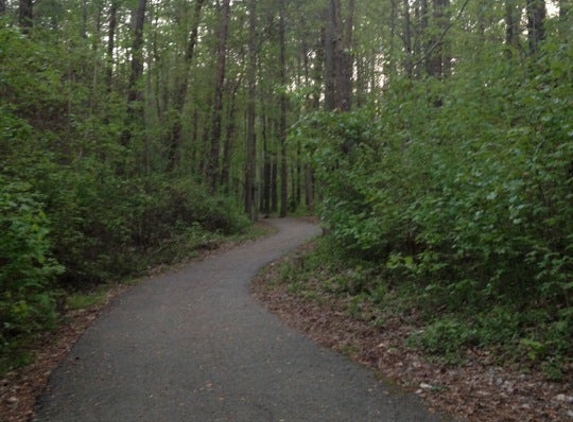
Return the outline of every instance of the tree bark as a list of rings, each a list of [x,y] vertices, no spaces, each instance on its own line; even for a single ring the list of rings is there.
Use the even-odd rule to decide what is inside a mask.
[[[529,50],[532,55],[538,52],[540,42],[545,38],[544,23],[546,15],[546,8],[544,0],[527,0],[526,6],[527,12],[527,22],[528,36]]]
[[[268,147],[267,124],[267,117],[262,116],[263,127],[262,128],[263,155],[262,178],[261,212],[267,216],[271,213],[271,203],[272,175],[272,157]]]
[[[18,13],[19,25],[21,28],[23,33],[28,34],[33,25],[33,0],[19,0],[19,8]]]
[[[286,19],[285,0],[279,0],[279,82],[281,86],[280,101],[279,133],[280,153],[280,186],[280,206],[279,217],[286,217],[288,208],[288,174],[286,150],[286,142],[287,134],[286,125],[287,103],[287,98],[285,90],[287,85],[286,64]]]
[[[223,0],[221,12],[219,35],[219,41],[217,49],[217,60],[215,86],[215,96],[212,113],[210,141],[211,145],[209,157],[208,174],[209,190],[211,194],[215,193],[217,189],[218,176],[219,170],[219,161],[222,126],[223,94],[225,77],[228,33],[228,27],[230,15],[230,0]]]
[[[123,147],[129,147],[132,137],[132,125],[143,123],[143,108],[141,102],[143,98],[142,90],[138,85],[139,80],[143,74],[143,56],[142,52],[143,42],[143,34],[147,1],[145,0],[140,0],[135,15],[135,19],[134,36],[131,54],[131,69],[129,79],[127,99],[128,119],[126,126],[122,134],[121,140]]]
[[[140,0],[135,17],[134,38],[132,46],[131,72],[130,75],[129,82],[128,103],[131,104],[142,99],[142,90],[137,86],[139,78],[143,75],[143,57],[142,53],[143,41],[143,32],[145,20],[145,16],[147,1],[145,0]]]
[[[439,34],[443,33],[446,29],[448,25],[448,19],[446,14],[447,0],[433,0],[432,25],[434,35],[430,37],[430,42],[428,48],[433,50],[427,52],[428,56],[427,61],[427,69],[430,76],[438,78],[442,78],[446,72],[447,62],[446,64],[444,43]]]
[[[112,1],[109,13],[110,13],[108,31],[107,58],[106,80],[106,84],[108,93],[112,93],[113,81],[114,54],[115,48],[115,37],[117,26],[117,14],[119,7],[119,1]]]
[[[220,182],[227,194],[229,191],[231,166],[233,147],[233,141],[235,137],[236,125],[235,120],[236,108],[236,98],[239,86],[241,85],[241,79],[239,79],[227,84],[228,97],[228,104],[227,119],[223,152],[223,159],[221,169],[221,178]]]
[[[256,19],[256,0],[248,0],[249,26],[249,37],[248,50],[247,73],[247,117],[245,183],[245,211],[252,221],[256,221],[258,217],[256,198],[256,143],[255,121],[256,107],[256,80],[257,58]]]
[[[194,10],[192,28],[189,35],[184,58],[184,70],[179,82],[175,84],[177,88],[175,95],[174,101],[175,117],[170,132],[168,146],[168,171],[172,172],[176,169],[179,162],[179,153],[181,146],[183,112],[188,89],[191,62],[192,62],[198,37],[198,30],[201,14],[201,10],[206,0],[196,0]]]
[[[327,110],[343,110],[346,106],[344,103],[343,87],[345,74],[343,35],[341,16],[340,0],[329,0],[328,5],[328,15],[326,30],[325,61],[325,106]]]
[[[519,42],[519,18],[516,7],[515,0],[506,0],[505,5],[505,43],[508,48],[506,50],[508,55],[511,55],[511,48],[518,46]]]
[[[411,79],[413,75],[413,70],[412,55],[413,51],[412,46],[411,30],[410,9],[410,5],[408,0],[403,0],[403,32],[404,54],[404,60],[403,64],[406,75]]]
[[[341,66],[341,71],[339,75],[340,99],[339,109],[343,111],[350,111],[351,107],[352,93],[352,85],[354,65],[354,57],[352,52],[353,46],[353,34],[354,20],[355,0],[349,0],[346,19],[344,36],[341,45],[343,50],[340,52]]]

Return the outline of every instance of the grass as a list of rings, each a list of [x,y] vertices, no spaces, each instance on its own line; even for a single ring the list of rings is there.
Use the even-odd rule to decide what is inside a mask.
[[[100,306],[104,304],[107,300],[109,288],[106,286],[99,286],[96,290],[89,292],[80,292],[69,295],[66,299],[66,304],[69,310],[77,310],[89,308],[96,306]]]

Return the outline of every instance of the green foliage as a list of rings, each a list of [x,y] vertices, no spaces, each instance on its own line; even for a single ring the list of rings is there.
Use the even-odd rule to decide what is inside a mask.
[[[9,182],[0,175],[0,320],[0,372],[4,371],[8,365],[6,358],[14,355],[16,347],[19,343],[45,329],[53,327],[57,318],[53,289],[54,278],[64,270],[50,257],[48,235],[48,221],[43,211],[37,195],[31,192],[28,184],[21,182]]]
[[[461,63],[451,77],[443,80],[393,80],[378,104],[348,113],[321,113],[308,116],[299,123],[294,138],[300,140],[315,168],[324,198],[320,214],[330,229],[329,241],[341,256],[351,260],[365,260],[379,268],[388,286],[413,286],[419,307],[426,313],[462,314],[467,324],[448,318],[436,320],[416,341],[427,350],[449,355],[462,346],[508,341],[517,346],[517,340],[535,332],[543,353],[536,353],[543,362],[560,362],[571,350],[573,255],[573,86],[572,74],[564,71],[573,67],[571,46],[545,44],[546,53],[524,65],[499,58],[477,71],[475,62]],[[510,309],[497,317],[486,312],[499,307]],[[532,319],[528,321],[517,317],[520,313]],[[495,324],[501,331],[494,335]]]
[[[221,239],[241,232],[250,224],[234,200],[228,197],[209,195],[204,186],[191,175],[181,176],[165,172],[165,162],[149,159],[153,153],[163,156],[156,145],[146,139],[153,131],[139,125],[132,127],[132,138],[129,144],[121,142],[127,108],[124,92],[109,91],[102,81],[106,64],[86,38],[63,42],[60,33],[38,25],[32,37],[23,36],[17,28],[6,26],[0,27],[0,229],[0,347],[0,373],[9,367],[27,361],[15,362],[15,356],[23,356],[23,345],[43,329],[51,328],[57,320],[55,300],[62,288],[76,292],[92,289],[94,285],[135,275],[153,265],[185,258]]]
[[[460,360],[466,347],[470,347],[476,344],[476,334],[475,330],[468,327],[464,324],[452,319],[446,318],[442,318],[426,326],[422,331],[412,334],[408,340],[409,344],[423,349],[430,354],[439,356],[450,362],[456,362]]]

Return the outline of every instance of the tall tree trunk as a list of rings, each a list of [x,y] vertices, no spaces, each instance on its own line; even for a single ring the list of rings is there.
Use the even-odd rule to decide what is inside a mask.
[[[519,18],[518,11],[516,7],[516,0],[505,0],[505,43],[507,47],[506,51],[508,56],[511,56],[511,49],[518,47],[519,43]]]
[[[267,131],[267,120],[266,116],[262,116],[262,127],[263,157],[262,180],[262,186],[263,186],[261,198],[261,212],[267,216],[271,213],[271,192],[272,182],[271,178],[272,166],[272,157],[268,145],[269,143]]]
[[[286,144],[287,132],[286,128],[287,108],[287,96],[284,90],[287,85],[286,64],[286,13],[285,0],[279,0],[279,82],[282,88],[280,95],[279,139],[280,147],[280,183],[280,206],[279,217],[286,217],[288,208],[288,178],[287,157]]]
[[[546,8],[544,0],[527,0],[526,6],[527,12],[527,22],[528,36],[529,50],[531,54],[535,54],[538,51],[540,42],[545,38],[544,26],[544,22],[546,15]]]
[[[82,8],[81,17],[82,15],[81,22],[80,37],[86,39],[87,37],[87,27],[88,13],[88,9],[87,0],[82,0]]]
[[[428,51],[427,66],[428,74],[433,77],[440,78],[444,76],[445,72],[445,62],[444,45],[443,40],[439,39],[447,26],[447,19],[446,14],[447,0],[433,0],[432,27],[433,34],[430,38],[429,48],[432,51]]]
[[[345,99],[346,79],[347,75],[344,48],[344,37],[342,25],[340,0],[328,0],[328,7],[325,52],[325,106],[327,110],[349,110],[349,104]]]
[[[0,0],[0,16],[4,15],[6,12],[6,1],[8,0]]]
[[[221,169],[221,178],[220,183],[224,188],[225,192],[229,193],[230,176],[233,146],[233,141],[235,137],[236,125],[235,117],[236,111],[236,98],[238,90],[241,84],[241,80],[240,78],[227,85],[228,97],[228,107],[226,128],[225,135],[225,141],[223,151],[223,159]]]
[[[573,6],[572,4],[572,0],[559,0],[559,33],[562,39],[566,40],[570,40],[573,33],[573,29],[571,23],[571,18],[572,16],[571,11]]]
[[[256,221],[258,217],[256,198],[256,139],[255,124],[256,102],[256,80],[257,58],[256,19],[256,0],[248,0],[249,27],[248,57],[247,66],[247,122],[246,145],[245,184],[245,211],[252,221]]]
[[[271,185],[271,212],[277,212],[279,207],[279,200],[278,196],[279,191],[278,186],[278,166],[279,168],[278,159],[278,154],[272,154]]]
[[[217,59],[215,89],[215,97],[213,106],[211,123],[209,164],[207,171],[210,193],[215,194],[217,187],[219,168],[219,160],[221,139],[222,125],[223,96],[226,66],[227,45],[228,35],[228,27],[230,15],[230,0],[223,0],[221,12],[219,35],[219,40],[217,50]]]
[[[131,68],[129,80],[127,100],[128,116],[128,121],[122,135],[122,144],[125,148],[130,145],[132,137],[132,125],[143,125],[143,107],[141,103],[143,96],[141,88],[137,85],[143,73],[143,54],[142,50],[143,44],[143,33],[145,18],[147,0],[139,0],[138,7],[135,16],[134,36],[131,54]]]
[[[174,100],[175,118],[170,131],[168,147],[168,169],[170,172],[175,170],[179,161],[179,151],[181,147],[182,127],[183,114],[189,83],[190,68],[194,53],[198,37],[198,30],[201,14],[201,10],[206,0],[196,0],[194,10],[192,26],[188,39],[184,60],[184,69],[179,81],[176,85],[177,87]]]
[[[427,52],[431,45],[431,39],[428,33],[429,31],[429,13],[428,0],[420,0],[419,3],[418,10],[419,34],[422,34],[417,39],[421,38],[417,50],[416,48],[415,56],[422,58],[418,60],[416,65],[418,65],[421,59],[424,66],[424,70],[428,73],[428,56]],[[423,73],[418,69],[415,69],[418,77]]]
[[[413,50],[412,45],[411,28],[410,9],[410,5],[408,0],[403,0],[402,8],[403,14],[403,32],[404,54],[404,62],[403,64],[406,74],[410,79],[413,75],[413,67],[412,58]]]
[[[339,75],[340,99],[339,109],[343,111],[347,111],[351,110],[353,70],[354,70],[353,41],[354,19],[355,1],[353,0],[349,0],[346,18],[344,35],[341,45],[343,50],[340,52],[341,66],[341,71]]]
[[[139,78],[143,75],[143,58],[142,49],[144,40],[143,37],[147,0],[139,0],[138,8],[135,17],[134,38],[132,48],[131,69],[129,81],[128,103],[132,104],[142,99],[142,92],[138,85]]]
[[[23,33],[27,34],[33,25],[33,0],[19,0],[19,9],[18,11],[19,25],[21,28]]]
[[[119,3],[117,0],[112,2],[110,6],[109,17],[108,35],[107,54],[106,84],[108,93],[112,93],[113,81],[114,53],[115,49],[115,37],[117,26],[117,14],[119,7]]]

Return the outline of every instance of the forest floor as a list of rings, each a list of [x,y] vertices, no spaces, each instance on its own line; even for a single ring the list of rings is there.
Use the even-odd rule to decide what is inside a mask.
[[[426,402],[432,411],[448,413],[475,422],[558,422],[573,421],[573,386],[570,381],[550,382],[540,373],[520,371],[519,364],[511,368],[497,366],[494,351],[474,350],[468,351],[466,360],[458,365],[448,365],[429,358],[421,353],[405,346],[405,340],[412,331],[418,329],[397,315],[384,321],[384,325],[374,327],[369,319],[350,315],[351,301],[350,297],[333,296],[326,299],[309,294],[303,295],[290,289],[288,283],[281,282],[280,268],[283,261],[294,259],[291,255],[270,266],[257,277],[252,286],[252,292],[270,311],[278,315],[285,323],[325,346],[331,348],[376,371],[380,377],[416,393]],[[304,255],[304,249],[313,247],[309,243],[296,253]],[[367,309],[361,315],[369,315]]]
[[[354,318],[347,312],[348,304],[343,298],[320,303],[289,292],[288,285],[275,282],[279,277],[280,261],[268,267],[253,283],[253,294],[286,323],[320,343],[348,356],[377,371],[381,377],[414,392],[427,402],[432,411],[444,411],[474,421],[549,421],[553,422],[573,421],[573,385],[566,383],[547,382],[541,374],[524,374],[515,368],[501,368],[495,364],[495,357],[491,353],[474,351],[461,366],[452,367],[430,360],[413,350],[405,348],[403,341],[410,329],[399,317],[386,321],[383,327],[375,328],[367,321]],[[37,398],[45,389],[50,373],[69,352],[76,341],[112,299],[130,287],[125,285],[110,287],[105,301],[86,309],[68,311],[64,319],[65,323],[55,332],[48,334],[33,347],[34,363],[3,375],[0,379],[0,413],[2,422],[27,422],[33,413]],[[234,247],[233,243],[225,245],[217,251],[206,251],[201,258]]]

